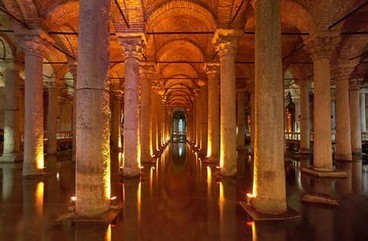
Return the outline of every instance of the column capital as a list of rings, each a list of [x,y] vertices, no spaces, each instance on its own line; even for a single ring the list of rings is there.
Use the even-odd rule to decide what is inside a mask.
[[[220,64],[218,63],[205,63],[204,68],[208,80],[212,80],[213,79],[218,78],[220,69]]]
[[[235,55],[237,50],[239,37],[243,34],[243,31],[239,30],[231,29],[217,29],[213,37],[212,42],[216,50],[219,53],[220,57],[227,55]]]
[[[156,67],[154,63],[152,62],[142,62],[144,63],[140,63],[139,68],[140,66],[139,71],[140,79],[153,79],[155,75],[156,71]]]
[[[110,94],[115,100],[122,101],[124,98],[124,92],[121,90],[112,90],[111,89]]]
[[[341,38],[339,34],[341,32],[337,31],[321,31],[319,32],[314,34],[304,40],[305,48],[305,49],[310,55],[313,60],[326,59],[331,59]]]
[[[156,80],[158,79],[152,81],[152,89],[154,92],[155,93],[161,96],[163,96],[165,92],[164,90],[164,86],[161,80]]]
[[[358,90],[362,87],[364,80],[364,78],[352,78],[354,79],[350,79],[349,82],[349,89],[352,90]]]
[[[78,64],[76,60],[69,58],[68,61],[68,67],[70,72],[73,76],[73,77],[77,75],[77,72]]]
[[[123,34],[117,34],[119,43],[122,45],[124,53],[125,53],[125,59],[130,58],[135,58],[139,60],[141,60],[146,46],[146,39],[145,34],[141,33],[131,33],[127,34],[125,33]]]
[[[28,30],[22,29],[17,29],[15,30],[15,34],[21,42],[22,47],[25,53],[30,55],[34,55],[43,57],[47,52],[50,49],[51,45],[55,43],[55,42],[45,31],[40,28]]]

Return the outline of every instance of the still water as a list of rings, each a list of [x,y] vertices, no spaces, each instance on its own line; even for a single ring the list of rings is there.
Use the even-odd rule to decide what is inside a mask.
[[[108,225],[86,224],[56,223],[55,220],[67,211],[72,204],[71,198],[74,194],[74,166],[69,157],[47,157],[46,162],[48,170],[48,176],[37,179],[23,179],[21,175],[21,164],[1,164],[2,173],[0,213],[0,241],[67,241],[71,240],[80,241],[142,240],[159,241],[171,240],[178,241],[185,240],[194,241],[217,240],[221,241],[242,240],[258,241],[269,240],[273,241],[316,240],[321,241],[344,240],[368,240],[368,175],[362,171],[362,162],[351,162],[337,167],[348,172],[348,179],[316,179],[300,173],[300,168],[309,165],[309,160],[286,159],[286,180],[289,206],[301,213],[301,218],[285,221],[271,221],[253,222],[240,207],[238,202],[244,200],[247,193],[252,190],[252,158],[244,152],[238,152],[238,178],[226,179],[219,177],[216,165],[205,164],[185,143],[171,143],[154,164],[145,165],[140,179],[121,179],[118,174],[118,168],[112,168],[112,193],[117,197],[117,201],[122,201],[124,208],[116,223]],[[325,193],[337,198],[341,205],[335,208],[318,205],[305,204],[299,201],[302,194],[315,192]]]

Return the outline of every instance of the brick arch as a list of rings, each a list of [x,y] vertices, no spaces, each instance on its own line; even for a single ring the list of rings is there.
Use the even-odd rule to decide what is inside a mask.
[[[50,27],[50,29],[53,29],[58,30],[59,27],[65,25],[69,24],[72,26],[77,26],[79,13],[79,5],[78,1],[68,1],[68,2],[61,4],[60,3],[56,3],[47,9],[43,13],[46,25]]]
[[[1,49],[0,48],[1,55],[0,53],[0,58],[4,58],[4,55],[6,59],[10,57],[14,57],[13,58],[16,56],[16,52],[19,47],[18,48],[18,43],[15,38],[10,35],[4,34],[5,33],[0,33],[0,37],[4,44],[5,52],[4,54],[3,51],[3,46],[0,47]]]
[[[189,60],[190,59],[198,61],[203,61],[204,57],[204,54],[202,49],[195,43],[191,41],[182,39],[183,40],[174,40],[166,43],[157,50],[157,59],[162,60],[166,60],[167,56],[172,54],[182,60],[187,60],[190,56]]]

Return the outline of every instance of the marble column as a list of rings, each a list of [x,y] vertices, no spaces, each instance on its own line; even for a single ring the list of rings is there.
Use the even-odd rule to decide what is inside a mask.
[[[58,103],[59,87],[57,81],[59,80],[55,79],[54,80],[54,81],[48,84],[48,101],[47,122],[47,153],[53,155],[57,153],[57,125],[58,107]]]
[[[255,11],[255,28],[256,32],[255,37],[255,128],[254,132],[255,136],[254,157],[253,198],[251,202],[254,209],[259,212],[269,214],[279,214],[287,211],[284,163],[284,93],[282,69],[281,38],[280,1],[256,0],[253,4]]]
[[[23,170],[23,176],[33,176],[42,174],[44,167],[44,121],[43,98],[43,65],[42,67],[43,58],[53,40],[41,29],[32,29],[18,34],[22,41],[25,54],[25,102],[24,147]]]
[[[311,36],[305,41],[306,50],[310,53],[311,58],[313,59],[314,75],[314,140],[313,172],[328,172],[333,171],[332,160],[331,122],[331,107],[330,84],[331,75],[330,64],[330,60],[332,55],[335,50],[336,46],[340,39],[338,33],[339,32],[328,31],[324,32],[321,32]]]
[[[76,159],[76,102],[77,82],[77,71],[78,67],[77,66],[77,62],[71,59],[68,60],[69,70],[73,77],[73,82],[74,94],[72,104],[72,137],[73,137],[72,141],[73,141],[72,145],[72,149],[73,153],[72,156],[72,160],[75,161]]]
[[[250,124],[251,128],[250,132],[251,136],[251,153],[255,154],[254,153],[255,135],[255,82],[253,81],[252,80],[249,84],[250,93],[251,97],[251,117]]]
[[[350,91],[350,110],[351,132],[351,140],[352,150],[354,158],[361,158],[362,150],[361,129],[361,124],[360,109],[359,90],[362,84],[363,80],[363,79],[358,78],[356,79],[351,79],[349,83]]]
[[[141,162],[152,162],[151,152],[150,154],[150,148],[152,144],[151,142],[150,131],[152,127],[150,124],[151,114],[151,82],[155,72],[155,67],[153,63],[145,63],[141,65],[140,74],[141,89],[140,122],[140,129],[141,151]]]
[[[245,137],[246,133],[245,106],[245,95],[244,91],[246,90],[238,90],[237,93],[237,148],[240,150],[244,150],[245,148]]]
[[[237,160],[236,137],[236,92],[235,69],[235,57],[239,38],[242,34],[242,30],[226,29],[217,29],[212,41],[220,58],[221,79],[220,84],[220,160],[220,174],[224,176],[233,176],[237,174]]]
[[[21,157],[20,142],[20,132],[19,128],[20,120],[20,104],[19,106],[20,93],[19,88],[20,84],[19,67],[16,63],[12,61],[13,62],[5,62],[5,66],[6,68],[4,72],[5,85],[4,92],[5,97],[4,120],[4,137],[3,154],[0,159],[0,162],[12,162],[19,161],[23,158]]]
[[[155,92],[152,95],[151,109],[152,111],[150,116],[151,118],[151,131],[152,141],[151,154],[154,155],[157,153],[158,149],[158,131],[157,122],[158,124],[157,117],[157,112],[158,100],[159,96],[154,89]]]
[[[108,87],[109,73],[109,24],[110,0],[80,0],[79,18],[78,53],[77,85],[75,94],[76,102],[76,199],[75,211],[78,215],[87,217],[98,216],[108,211],[110,207],[111,186],[110,181],[111,176],[110,171],[110,126],[109,91]]]
[[[310,120],[310,106],[309,95],[310,81],[306,80],[301,82],[300,87],[300,113],[300,145],[299,152],[302,153],[310,153],[310,129],[311,125]]]
[[[349,161],[353,160],[352,159],[351,138],[348,137],[351,135],[350,122],[350,116],[346,113],[350,113],[349,102],[349,78],[350,74],[354,71],[355,63],[353,66],[341,65],[339,66],[336,81],[336,152],[335,159],[340,160]]]
[[[207,151],[207,145],[208,139],[207,141],[208,123],[208,85],[205,85],[201,87],[201,93],[200,97],[201,107],[201,132],[201,153],[203,153],[203,155],[206,155]]]
[[[205,66],[208,82],[208,132],[207,130],[208,135],[207,144],[207,159],[210,161],[219,161],[219,149],[220,142],[219,135],[220,131],[219,126],[219,70],[219,64],[215,63],[207,63]]]
[[[139,124],[139,62],[142,58],[143,51],[145,46],[145,40],[144,35],[131,35],[133,36],[128,35],[119,36],[119,40],[123,47],[125,54],[125,71],[124,94],[124,145],[123,150],[124,159],[123,176],[130,177],[140,177],[140,153],[141,145],[140,147]]]
[[[367,131],[366,128],[366,94],[364,93],[363,92],[360,96],[360,105],[361,111],[360,109],[361,117],[361,130],[362,132],[366,132]]]
[[[122,110],[123,92],[118,89],[114,89],[111,94],[111,89],[110,92],[110,98],[112,103],[111,106],[112,106],[111,111],[111,145],[114,151],[116,152],[120,152],[122,148],[121,133],[121,126]]]

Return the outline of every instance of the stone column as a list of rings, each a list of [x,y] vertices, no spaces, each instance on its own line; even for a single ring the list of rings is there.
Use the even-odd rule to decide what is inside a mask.
[[[74,94],[72,104],[72,132],[73,140],[72,151],[73,149],[72,160],[75,161],[76,159],[76,102],[77,82],[77,71],[78,67],[77,66],[77,62],[73,60],[70,59],[68,60],[69,64],[69,70],[73,77],[74,82],[73,80]]]
[[[195,117],[196,135],[196,140],[195,145],[197,150],[200,150],[201,146],[201,140],[200,136],[201,130],[201,112],[200,95],[200,91],[201,90],[197,89],[195,91]]]
[[[203,153],[203,155],[206,155],[207,151],[207,144],[208,120],[208,87],[209,86],[205,85],[201,87],[201,93],[200,98],[201,106],[200,110],[201,116],[201,128],[200,126],[201,132],[201,153]]]
[[[148,162],[152,161],[150,150],[151,144],[152,146],[151,140],[150,131],[152,127],[150,122],[151,116],[151,100],[152,102],[151,93],[151,81],[154,76],[155,71],[155,67],[153,63],[145,63],[141,65],[140,74],[141,88],[140,123],[141,127],[140,128],[141,150],[141,162]]]
[[[226,176],[234,176],[237,172],[237,161],[236,138],[236,92],[235,69],[235,57],[238,44],[238,40],[243,31],[230,29],[217,29],[212,41],[220,57],[221,72],[220,93],[220,169],[220,174]]]
[[[334,51],[336,46],[339,41],[338,32],[328,31],[330,32],[321,32],[310,37],[305,41],[306,49],[310,54],[313,60],[314,72],[314,146],[313,169],[316,172],[329,172],[333,171],[332,160],[331,124],[331,108],[330,85],[331,74],[330,67],[330,59]]]
[[[251,153],[254,154],[255,135],[255,83],[256,82],[252,81],[249,83],[249,87],[251,95],[251,131]]]
[[[353,160],[352,159],[351,138],[348,137],[351,135],[350,122],[350,116],[346,113],[350,113],[349,102],[349,78],[350,74],[354,71],[355,64],[352,66],[339,66],[336,81],[336,152],[335,159],[340,160],[349,161]]]
[[[350,83],[350,110],[351,132],[351,138],[352,150],[354,158],[356,158],[360,159],[361,157],[362,151],[361,130],[360,115],[359,90],[362,84],[363,80],[364,79],[358,78],[356,79],[351,79],[349,85]]]
[[[44,168],[44,121],[43,98],[43,65],[42,67],[43,58],[49,46],[53,41],[42,29],[33,29],[18,34],[22,41],[25,54],[25,103],[24,148],[23,171],[23,176],[41,175]]]
[[[360,96],[360,105],[361,111],[360,109],[361,117],[361,130],[362,132],[366,132],[367,131],[366,128],[366,94],[364,93],[363,92]]]
[[[301,82],[300,87],[300,113],[300,145],[299,152],[302,153],[310,153],[310,126],[311,128],[310,121],[310,106],[309,95],[310,81],[306,80]]]
[[[157,121],[157,100],[159,96],[158,94],[154,93],[153,92],[152,97],[151,108],[152,112],[150,116],[151,118],[151,131],[152,141],[151,154],[154,155],[157,153],[158,149],[158,135],[157,130],[158,132]]]
[[[140,176],[140,147],[139,124],[139,84],[139,62],[142,57],[144,46],[145,48],[145,40],[144,35],[138,35],[132,36],[128,35],[119,36],[119,40],[123,47],[125,54],[125,60],[124,105],[124,159],[123,176],[137,177]]]
[[[122,114],[121,116],[122,110],[123,93],[121,90],[117,89],[118,90],[113,90],[111,95],[110,96],[112,102],[111,119],[111,147],[112,145],[114,151],[119,152],[120,152],[122,148],[121,135],[121,120]],[[111,94],[111,89],[110,92]]]
[[[219,119],[219,64],[215,63],[207,63],[205,66],[208,82],[208,123],[207,158],[210,161],[219,161],[219,149],[220,143],[219,136],[220,138]]]
[[[279,214],[287,211],[284,163],[284,99],[282,68],[281,42],[280,1],[257,0],[253,2],[255,13],[256,32],[255,37],[255,129],[253,133],[255,134],[253,193],[252,205],[256,211],[269,214]]]
[[[237,140],[237,146],[238,150],[245,150],[245,139],[246,131],[245,112],[245,95],[244,90],[238,90],[237,93]]]
[[[54,81],[48,84],[48,101],[47,122],[47,140],[48,138],[47,147],[47,153],[53,155],[57,153],[57,125],[58,107],[58,103],[59,87],[57,81],[59,80],[55,79]]]
[[[76,161],[76,213],[80,216],[84,216],[88,217],[101,215],[109,210],[111,190],[110,179],[110,125],[109,121],[110,117],[108,81],[109,77],[109,26],[110,0],[81,0],[79,11],[78,61],[78,77],[76,91],[75,95],[76,99]]]
[[[6,62],[5,65],[6,68],[4,72],[5,86],[4,93],[5,97],[4,120],[4,139],[3,154],[0,159],[1,162],[11,162],[18,161],[22,159],[20,152],[20,132],[19,128],[20,120],[20,93],[19,88],[20,84],[19,67],[15,62]]]

